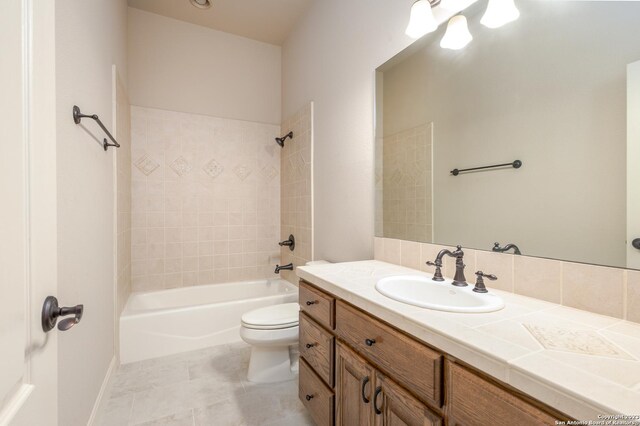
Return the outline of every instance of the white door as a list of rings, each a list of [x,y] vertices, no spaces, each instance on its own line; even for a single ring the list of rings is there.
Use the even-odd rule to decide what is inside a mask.
[[[55,221],[55,98],[53,3],[37,0],[1,0],[0,5],[0,236],[0,312],[0,424],[46,426],[57,424],[57,341],[55,331],[45,334],[40,323],[40,311],[45,297],[50,294],[54,295],[57,287]]]
[[[640,60],[628,65],[627,70],[627,189],[627,268],[640,269],[640,239],[640,219]]]

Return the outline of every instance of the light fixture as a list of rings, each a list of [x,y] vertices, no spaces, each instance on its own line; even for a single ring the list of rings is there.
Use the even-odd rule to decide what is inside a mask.
[[[448,49],[457,50],[464,48],[473,38],[469,31],[466,18],[462,15],[456,15],[449,20],[445,34],[440,43],[440,47]]]
[[[514,0],[489,0],[487,8],[480,22],[487,27],[492,28],[497,28],[502,26],[517,19],[520,14],[514,3]]]
[[[433,31],[438,27],[434,17],[429,0],[416,0],[411,8],[410,18],[409,23],[406,29],[405,34],[410,37],[416,39],[421,37],[424,35]]]
[[[194,6],[201,9],[207,9],[211,7],[211,1],[209,0],[190,0],[190,3]]]

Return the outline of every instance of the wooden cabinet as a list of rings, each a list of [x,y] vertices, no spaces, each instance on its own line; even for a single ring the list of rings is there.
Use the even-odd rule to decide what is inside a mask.
[[[359,426],[448,425],[482,426],[487,425],[552,425],[557,420],[568,421],[569,417],[488,377],[481,372],[463,366],[454,358],[424,344],[378,319],[301,280],[300,287],[300,349],[301,353],[299,395],[317,425]]]
[[[302,281],[301,280],[299,287],[299,302],[302,310],[321,325],[331,330],[334,328],[335,312],[335,299],[331,296],[321,291]]]
[[[440,426],[442,422],[441,418],[430,410],[426,405],[390,379],[380,373],[376,373],[376,390],[374,394],[374,425],[379,426]]]
[[[419,398],[437,408],[441,407],[442,403],[441,392],[443,355],[372,317],[354,308],[342,301],[338,301],[336,309],[336,335],[378,366],[396,381],[413,390]]]
[[[517,425],[521,426],[548,425],[554,425],[556,420],[562,419],[560,414],[553,415],[518,396],[512,391],[508,391],[462,366],[453,362],[447,361],[447,412],[450,425],[481,426],[489,424],[497,426],[503,426]]]
[[[316,425],[321,426],[332,426],[334,423],[334,396],[333,391],[326,386],[304,359],[300,359],[299,384],[299,398],[308,410]]]
[[[300,317],[299,348],[300,354],[309,364],[314,370],[325,382],[328,386],[333,387],[334,375],[333,369],[334,365],[334,344],[335,338],[328,332],[317,325],[305,314],[301,312]]]
[[[362,358],[342,344],[338,343],[336,351],[336,426],[368,425],[372,424],[373,411],[371,402],[374,391],[374,369]]]
[[[336,354],[336,426],[350,426],[354,425],[367,426],[399,426],[403,425],[412,426],[441,425],[441,418],[431,411],[427,406],[397,384],[381,373],[361,357],[356,354],[343,344],[338,343]]]

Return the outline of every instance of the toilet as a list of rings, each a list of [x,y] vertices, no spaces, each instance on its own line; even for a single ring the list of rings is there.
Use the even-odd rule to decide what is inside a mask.
[[[250,311],[242,315],[240,331],[240,336],[244,341],[252,346],[250,362],[247,377],[250,382],[261,383],[271,383],[291,380],[296,377],[297,369],[297,359],[293,359],[290,355],[290,346],[298,344],[299,327],[298,323],[299,317],[299,304],[295,302],[269,306]]]
[[[298,355],[297,346],[299,338],[299,304],[295,302],[269,306],[249,311],[242,315],[241,319],[240,336],[244,341],[252,346],[250,362],[247,377],[250,382],[259,383],[273,383],[295,379],[298,371]],[[306,265],[326,264],[330,262],[320,260],[307,262]]]

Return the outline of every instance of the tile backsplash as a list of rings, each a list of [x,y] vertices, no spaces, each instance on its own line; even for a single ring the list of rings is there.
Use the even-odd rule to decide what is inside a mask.
[[[159,289],[271,277],[279,254],[280,218],[280,149],[273,139],[281,133],[278,125],[272,125],[133,106],[131,110],[132,144],[132,286],[134,291]]]
[[[519,294],[599,314],[623,319],[640,323],[640,271],[630,270],[516,255],[469,249],[465,249],[465,275],[469,283],[476,282],[474,273],[478,270],[497,275],[498,281],[484,281],[488,287]],[[424,263],[428,260],[433,261],[442,248],[454,248],[440,245],[376,237],[374,241],[374,259],[433,273],[433,268]],[[452,277],[455,272],[455,258],[444,257],[443,274],[447,277]]]

